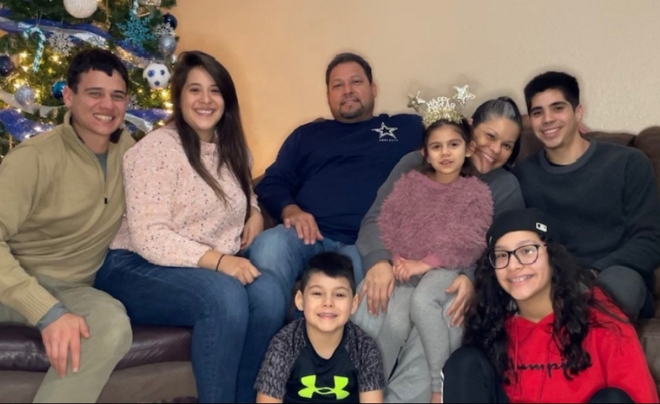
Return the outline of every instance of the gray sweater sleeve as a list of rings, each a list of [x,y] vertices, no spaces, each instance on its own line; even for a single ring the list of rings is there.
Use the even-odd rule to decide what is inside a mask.
[[[524,202],[518,180],[512,173],[503,168],[499,168],[488,173],[481,175],[480,179],[488,185],[491,191],[494,207],[494,217],[504,212],[511,210],[524,208]],[[460,272],[469,278],[474,285],[475,279],[475,266]]]
[[[358,250],[362,259],[362,265],[366,272],[379,261],[384,260],[391,261],[392,257],[383,244],[377,222],[380,211],[383,203],[392,191],[394,184],[403,174],[420,165],[424,160],[419,150],[405,154],[393,169],[388,177],[378,190],[376,198],[368,212],[362,220],[356,244]]]
[[[492,194],[494,205],[494,217],[502,213],[510,210],[521,209],[525,208],[525,206],[519,182],[515,175],[503,168],[499,168],[483,175],[480,177],[490,188]]]
[[[42,331],[48,326],[57,320],[63,315],[69,313],[69,312],[66,308],[62,302],[59,302],[51,308],[37,323],[36,326],[40,332]]]

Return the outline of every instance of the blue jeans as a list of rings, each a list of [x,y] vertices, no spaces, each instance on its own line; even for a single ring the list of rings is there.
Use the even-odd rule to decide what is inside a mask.
[[[110,250],[96,277],[95,287],[108,293],[123,303],[132,322],[142,324],[192,327],[191,360],[197,386],[199,402],[254,402],[256,395],[253,386],[262,360],[272,336],[281,328],[283,321],[266,316],[267,308],[284,304],[284,299],[268,291],[273,281],[268,279],[268,275],[262,275],[251,284],[244,286],[235,278],[222,273],[199,268],[165,267],[151,264],[139,255],[126,250]]]
[[[272,282],[270,291],[286,298],[282,306],[269,308],[270,315],[286,317],[286,312],[291,302],[291,293],[295,282],[305,269],[310,258],[319,253],[327,251],[335,251],[350,257],[353,264],[356,284],[360,283],[364,277],[360,256],[355,245],[349,245],[327,238],[310,245],[306,245],[298,237],[294,228],[286,228],[281,224],[262,232],[247,250],[246,255],[263,276],[268,273],[268,280]]]

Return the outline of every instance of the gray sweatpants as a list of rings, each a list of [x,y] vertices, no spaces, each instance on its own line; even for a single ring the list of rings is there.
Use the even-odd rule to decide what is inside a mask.
[[[627,267],[619,266],[612,266],[605,269],[598,274],[597,279],[597,284],[608,291],[628,316],[634,319],[638,318],[640,312],[644,309],[652,311],[652,307],[644,307],[647,300],[652,300],[650,293],[641,275],[637,272]]]
[[[450,327],[450,318],[445,314],[450,306],[450,300],[453,296],[449,296],[445,291],[457,277],[459,272],[455,270],[433,269],[422,276],[407,283],[397,284],[393,296],[388,305],[388,311],[385,322],[389,324],[390,335],[385,335],[382,331],[379,336],[381,349],[386,350],[397,347],[403,347],[414,326],[418,330],[424,349],[431,378],[431,391],[436,392],[442,392],[441,371],[450,354],[460,346],[462,337],[462,327]],[[398,293],[399,297],[393,297]]]
[[[445,291],[460,273],[456,270],[434,269],[425,274],[422,278],[416,278],[407,283],[398,283],[388,304],[388,311],[386,315],[381,315],[377,318],[371,317],[366,311],[366,300],[362,302],[353,318],[354,322],[363,328],[377,340],[382,353],[386,377],[393,376],[392,372],[396,364],[397,369],[402,365],[401,361],[397,364],[402,349],[411,338],[415,328],[419,334],[431,377],[431,391],[440,392],[442,388],[441,369],[451,353],[460,346],[462,335],[462,328],[450,327],[450,318],[445,314],[453,301],[454,295],[448,295]],[[392,387],[391,380],[388,389]]]
[[[381,350],[381,354],[390,365],[384,367],[384,372],[387,382],[384,394],[384,403],[430,402],[431,396],[429,372],[422,344],[417,330],[414,326],[411,334],[403,346],[386,352]],[[386,314],[380,312],[378,316],[373,316],[368,313],[367,299],[363,298],[355,314],[351,317],[351,321],[358,325],[373,338],[377,341],[381,330],[385,336],[389,332],[385,323]],[[396,363],[396,368],[392,370],[392,362]],[[358,291],[362,288],[360,284]],[[394,356],[394,361],[390,358]]]

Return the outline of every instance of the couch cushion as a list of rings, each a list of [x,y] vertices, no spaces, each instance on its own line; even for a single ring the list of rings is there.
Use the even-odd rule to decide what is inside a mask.
[[[638,326],[637,329],[641,342],[650,370],[657,385],[660,387],[659,380],[660,382],[660,319],[654,319],[643,319]]]
[[[658,184],[660,187],[660,126],[654,126],[656,127],[651,127],[644,130],[636,137],[634,145],[639,149],[649,158],[654,169]]]
[[[131,349],[119,363],[116,369],[124,369],[144,365],[163,362],[190,361],[191,330],[186,328],[133,325],[133,343]],[[13,324],[0,324],[0,371],[47,371],[49,364],[42,342],[40,334],[36,328]]]
[[[633,134],[625,132],[611,132],[593,131],[588,133],[583,136],[588,139],[595,139],[627,146],[633,147],[636,136]]]
[[[585,138],[590,139],[595,139],[627,146],[634,146],[635,144],[636,136],[632,134],[623,132],[610,132],[592,131],[584,135]],[[543,145],[533,133],[531,129],[524,129],[521,135],[521,148],[520,153],[517,159],[518,162],[522,161],[541,150]]]

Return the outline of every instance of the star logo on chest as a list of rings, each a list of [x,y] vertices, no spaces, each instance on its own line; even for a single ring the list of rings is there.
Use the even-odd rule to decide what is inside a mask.
[[[376,128],[371,130],[379,134],[379,141],[399,141],[394,133],[399,128],[394,127],[389,128],[391,127],[386,126],[384,122],[382,122],[380,128]]]

